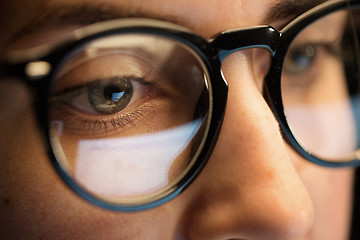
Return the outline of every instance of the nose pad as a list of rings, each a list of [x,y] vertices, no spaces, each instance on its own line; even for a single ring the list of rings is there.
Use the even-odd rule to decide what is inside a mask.
[[[251,52],[252,71],[253,71],[255,79],[256,79],[256,83],[259,89],[263,92],[264,86],[264,79],[270,69],[271,63],[272,57],[271,59],[271,54],[267,49],[261,48],[253,48]]]

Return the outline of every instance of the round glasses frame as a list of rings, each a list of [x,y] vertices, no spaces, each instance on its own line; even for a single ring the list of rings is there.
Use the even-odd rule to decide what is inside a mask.
[[[281,75],[283,62],[289,46],[298,33],[314,21],[337,10],[352,8],[360,8],[360,2],[337,0],[324,3],[310,10],[289,23],[280,32],[270,26],[261,26],[230,30],[220,33],[210,40],[204,38],[183,27],[166,22],[147,19],[129,19],[113,20],[95,24],[77,30],[65,40],[54,45],[43,46],[9,55],[7,59],[0,64],[0,71],[1,75],[21,77],[35,91],[36,95],[35,103],[39,125],[43,133],[46,148],[53,165],[61,177],[73,191],[88,201],[96,205],[107,209],[121,211],[137,211],[151,208],[167,202],[180,194],[196,177],[204,167],[212,152],[217,140],[225,111],[227,99],[228,85],[221,72],[221,64],[224,58],[230,54],[239,50],[257,47],[267,49],[272,57],[271,67],[265,81],[265,94],[269,104],[281,127],[285,140],[304,158],[318,165],[330,167],[360,166],[360,159],[355,159],[348,162],[329,162],[318,158],[303,149],[294,136],[286,120],[283,107],[281,93]],[[81,187],[63,170],[55,156],[54,151],[50,142],[47,100],[50,87],[50,80],[54,77],[56,68],[68,53],[79,46],[98,38],[120,33],[139,33],[154,34],[177,40],[189,46],[202,60],[207,70],[209,76],[210,108],[210,123],[204,145],[192,167],[181,180],[157,195],[147,198],[140,202],[121,205],[105,202],[89,193]],[[36,73],[30,71],[40,66],[41,71]]]

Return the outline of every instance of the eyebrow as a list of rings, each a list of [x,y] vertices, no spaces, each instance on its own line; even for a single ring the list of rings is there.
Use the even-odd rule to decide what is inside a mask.
[[[269,11],[266,18],[265,17],[265,22],[272,22],[282,20],[286,20],[289,22],[298,16],[316,6],[322,3],[328,1],[326,0],[282,0],[277,3],[273,5],[271,9]]]
[[[19,39],[29,34],[36,32],[41,29],[45,29],[77,24],[78,25],[87,25],[108,20],[122,18],[135,18],[133,17],[155,19],[176,23],[180,25],[190,24],[188,22],[184,23],[185,19],[181,19],[170,14],[168,15],[164,15],[153,14],[138,8],[135,8],[123,6],[117,8],[110,4],[98,3],[74,3],[76,4],[62,5],[54,5],[48,8],[47,11],[31,20],[27,24],[17,31],[9,38],[9,42]]]
[[[48,8],[47,11],[35,18],[10,37],[8,42],[10,43],[27,35],[35,32],[40,29],[44,29],[64,26],[73,24],[86,25],[102,21],[120,18],[133,18],[135,17],[156,19],[174,23],[191,28],[191,23],[183,18],[174,16],[173,14],[167,14],[161,13],[163,15],[153,14],[141,9],[128,6],[123,6],[117,8],[110,4],[98,3],[75,3],[77,4],[61,5],[54,5]],[[264,21],[266,23],[270,23],[279,20],[291,20],[302,13],[327,0],[282,0],[271,7]]]

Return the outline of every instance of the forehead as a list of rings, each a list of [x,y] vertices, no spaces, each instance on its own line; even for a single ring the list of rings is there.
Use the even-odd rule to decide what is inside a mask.
[[[71,0],[19,0],[15,1],[3,1],[0,5],[5,5],[0,12],[2,16],[0,20],[14,26],[19,25],[25,21],[34,21],[34,19],[53,12],[62,7],[66,9],[61,11],[67,11],[72,8],[78,9],[81,7],[87,11],[80,13],[80,17],[84,14],[88,15],[89,11],[101,18],[112,18],[116,15],[123,16],[132,15],[168,19],[172,20],[176,19],[180,24],[184,25],[193,26],[205,22],[220,22],[224,20],[229,20],[237,25],[244,25],[256,19],[258,22],[270,7],[277,0],[262,0],[261,6],[256,5],[254,0],[182,0],[181,1],[175,0],[79,0],[75,1]],[[104,16],[99,16],[99,11],[103,11]]]
[[[140,0],[80,0],[76,1],[70,0],[18,0],[16,1],[2,1],[0,4],[0,24],[2,27],[2,33],[0,36],[0,48],[4,48],[8,42],[16,41],[20,35],[39,31],[49,30],[53,31],[54,28],[63,27],[71,25],[86,25],[91,23],[115,18],[132,17],[140,17],[160,19],[177,23],[190,28],[197,33],[206,37],[210,37],[218,32],[229,29],[256,25],[269,24],[283,18],[285,19],[304,11],[322,0],[262,0],[260,5],[258,1],[250,0]]]

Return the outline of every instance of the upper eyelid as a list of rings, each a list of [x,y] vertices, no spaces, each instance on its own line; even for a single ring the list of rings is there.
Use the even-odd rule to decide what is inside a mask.
[[[93,59],[99,58],[100,57],[118,54],[124,54],[131,57],[131,56],[138,57],[137,53],[138,54],[142,57],[146,57],[144,58],[147,59],[151,60],[151,54],[148,54],[147,52],[140,48],[123,48],[125,47],[119,48],[95,48],[85,49],[86,46],[84,47],[85,51],[80,50],[73,52],[66,56],[64,60],[69,59],[74,56],[77,55],[78,59],[74,59],[75,64],[72,64],[71,68],[66,68],[66,69],[62,71],[57,73],[57,77],[62,76],[64,72],[66,73],[71,71],[71,70],[76,68],[82,64]],[[107,53],[111,53],[112,54],[107,54]]]

